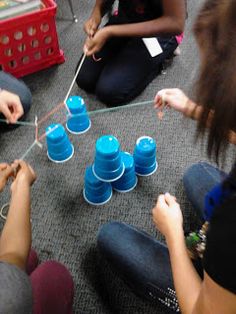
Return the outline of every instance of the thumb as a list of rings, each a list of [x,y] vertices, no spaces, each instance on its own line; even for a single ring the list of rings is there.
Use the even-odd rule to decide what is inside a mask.
[[[165,199],[165,195],[164,194],[160,194],[158,198],[157,203],[159,206],[163,206],[162,207],[167,205],[167,203]]]
[[[168,193],[165,193],[164,197],[166,202],[168,205],[169,206],[170,206],[176,203],[176,198]]]

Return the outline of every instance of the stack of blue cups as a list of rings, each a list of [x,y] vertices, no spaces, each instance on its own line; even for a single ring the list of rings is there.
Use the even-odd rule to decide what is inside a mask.
[[[102,205],[108,202],[112,196],[112,188],[110,183],[99,180],[94,174],[91,166],[90,166],[86,168],[85,175],[85,179],[84,177],[85,183],[83,193],[84,198],[89,204],[94,205]]]
[[[106,135],[99,138],[96,142],[94,164],[85,170],[85,182],[83,194],[86,201],[91,204],[96,205],[100,205],[104,204],[110,200],[112,193],[112,188],[117,191],[122,193],[131,191],[136,187],[138,180],[136,175],[144,176],[148,176],[154,173],[157,169],[158,165],[156,159],[156,143],[151,137],[145,136],[139,138],[136,143],[133,156],[130,153],[121,151],[119,141],[112,135]]]
[[[110,135],[106,135],[101,137],[96,141],[95,150],[95,158],[93,168],[94,175],[100,180],[107,182],[112,182],[118,180],[123,174],[125,170],[125,167],[121,157],[120,144],[116,137]]]
[[[96,142],[95,149],[95,153],[94,164],[90,167],[86,169],[85,176],[85,181],[84,190],[83,194],[86,201],[91,204],[96,205],[100,205],[104,204],[110,200],[112,193],[112,188],[111,183],[119,179],[123,175],[125,168],[120,149],[120,145],[118,140],[114,136],[110,135],[106,135],[99,138]]]
[[[67,99],[66,104],[70,112],[70,114],[68,118],[66,126],[69,132],[73,133],[74,134],[81,134],[86,132],[89,130],[91,126],[91,122],[88,115],[84,101],[80,96],[72,96]]]
[[[135,164],[135,170],[137,175],[142,176],[147,176],[151,175],[157,170],[158,166],[158,164],[156,158],[156,144],[153,138],[152,138],[148,136],[144,136],[139,138],[136,142],[133,155]]]
[[[126,152],[122,152],[121,154],[122,160],[125,166],[125,170],[123,175],[117,180],[113,182],[112,181],[112,185],[113,189],[119,192],[129,192],[133,190],[136,186],[138,181],[135,171],[135,168],[133,156],[130,153]]]
[[[46,128],[47,153],[49,159],[54,162],[59,163],[60,163],[64,162],[68,160],[73,156],[74,152],[74,148],[69,139],[64,128],[61,124],[51,124],[50,126]]]

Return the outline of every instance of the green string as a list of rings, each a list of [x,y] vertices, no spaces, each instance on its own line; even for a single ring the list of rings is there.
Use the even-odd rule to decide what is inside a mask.
[[[9,125],[21,125],[30,126],[34,126],[35,128],[35,123],[33,122],[21,121],[17,121],[14,123],[9,123],[8,120],[4,119],[0,119],[0,122],[5,123]]]
[[[73,115],[74,116],[81,116],[85,114],[91,115],[109,112],[116,111],[123,109],[128,109],[139,106],[148,105],[152,104],[155,102],[152,100],[150,101],[146,101],[120,106],[96,110],[87,112],[88,113],[84,113]],[[21,157],[20,159],[23,160],[25,159],[34,147],[34,146],[38,145],[37,141],[34,141]],[[14,124],[26,125],[35,126],[35,123],[31,122],[28,122],[18,121]],[[7,122],[7,120],[1,119],[0,118],[0,122]],[[53,129],[48,132],[50,133],[56,128],[53,128]]]

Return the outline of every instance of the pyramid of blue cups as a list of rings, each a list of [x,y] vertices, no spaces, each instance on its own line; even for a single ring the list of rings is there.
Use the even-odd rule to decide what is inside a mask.
[[[112,196],[113,190],[123,193],[131,191],[136,187],[138,180],[138,176],[147,176],[151,175],[157,170],[158,164],[156,158],[156,143],[150,136],[143,136],[137,139],[133,152],[133,154],[122,150],[118,139],[112,135],[104,135],[97,139],[95,146],[94,160],[93,164],[86,167],[84,178],[84,185],[83,194],[84,198],[89,204],[96,205],[102,205],[108,202]],[[70,159],[74,153],[74,147],[70,141],[65,129],[62,124],[52,124],[46,128],[47,154],[49,159],[54,162],[58,163],[62,163]],[[82,98],[78,96],[71,96],[66,102],[69,112],[66,125],[66,129],[71,133],[76,134],[82,134],[89,130],[91,123],[85,104]]]

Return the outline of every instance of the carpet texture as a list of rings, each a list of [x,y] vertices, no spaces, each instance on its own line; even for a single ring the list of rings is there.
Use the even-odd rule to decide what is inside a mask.
[[[32,219],[33,247],[38,251],[41,261],[54,259],[66,265],[73,275],[75,286],[74,312],[83,314],[96,313],[118,313],[122,314],[155,313],[163,314],[169,311],[158,305],[152,305],[137,298],[102,260],[96,249],[96,236],[101,225],[111,220],[116,220],[126,222],[142,229],[161,240],[164,240],[153,225],[151,211],[159,193],[168,191],[176,196],[184,213],[184,224],[186,231],[194,227],[196,221],[196,217],[185,195],[182,184],[182,176],[185,169],[194,162],[207,159],[203,145],[199,142],[194,144],[195,122],[185,120],[180,114],[166,110],[162,121],[157,120],[156,114],[151,105],[120,110],[110,113],[91,115],[92,126],[88,133],[79,136],[69,135],[75,149],[75,154],[71,160],[63,164],[56,164],[49,161],[46,154],[46,144],[43,140],[43,149],[35,147],[26,159],[36,170],[38,177],[32,191]],[[89,206],[84,200],[82,194],[84,173],[86,166],[92,164],[94,156],[94,146],[97,138],[104,134],[113,134],[119,139],[122,149],[132,153],[137,138],[144,135],[152,136],[156,140],[157,146],[158,171],[152,176],[145,178],[139,178],[138,184],[135,190],[126,194],[115,193],[108,204],[98,207]],[[73,78],[75,67],[81,54],[84,40],[83,23],[88,17],[94,1],[73,1],[78,20],[77,25],[73,21],[67,0],[57,0],[58,8],[56,21],[60,45],[66,55],[66,63],[22,78],[30,88],[33,95],[33,104],[27,120],[32,122],[35,116],[42,117],[64,99]],[[174,58],[173,63],[166,69],[165,74],[159,75],[134,102],[152,100],[159,89],[167,87],[179,87],[191,94],[194,80],[197,74],[199,59],[198,53],[191,29],[196,14],[203,1],[188,0],[188,16],[184,41],[181,46],[181,55]],[[34,140],[34,127],[24,126],[7,133],[0,134],[1,161],[9,162],[22,156],[24,152]],[[75,85],[71,94],[83,96],[89,111],[106,107],[92,95],[87,94]],[[63,111],[55,114],[40,127],[40,134],[44,133],[44,128],[51,123],[62,121]],[[7,188],[1,196],[1,203],[8,202],[9,192]],[[233,151],[230,147],[225,169],[229,169],[230,161],[233,156]]]

